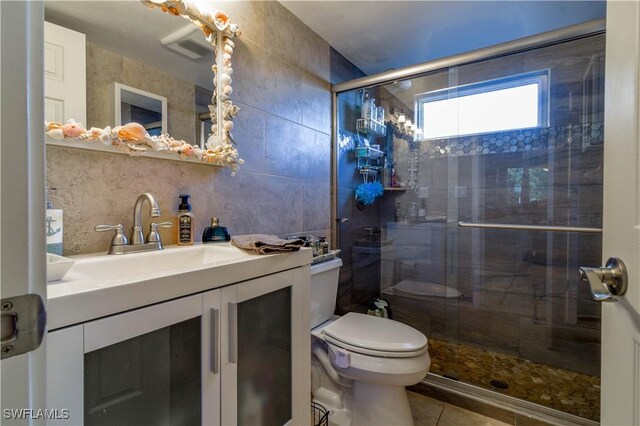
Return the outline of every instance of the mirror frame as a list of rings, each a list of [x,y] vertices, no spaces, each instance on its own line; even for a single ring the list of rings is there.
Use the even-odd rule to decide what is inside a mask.
[[[113,114],[115,126],[120,126],[127,123],[122,123],[122,92],[125,91],[143,97],[158,101],[161,103],[161,133],[167,133],[167,97],[162,96],[126,85],[118,82],[113,83],[114,88],[113,93],[114,100],[112,104],[114,113]]]
[[[232,39],[241,35],[238,25],[231,22],[227,14],[221,11],[205,7],[197,0],[141,0],[142,4],[151,10],[157,8],[166,13],[187,19],[204,33],[206,39],[215,49],[215,62],[212,67],[214,88],[209,111],[212,124],[211,133],[204,147],[174,139],[164,132],[161,136],[149,136],[139,123],[115,124],[113,129],[108,126],[103,129],[93,127],[87,130],[81,124],[71,120],[66,123],[45,123],[46,142],[51,145],[123,153],[135,156],[142,156],[167,159],[177,159],[221,166],[230,168],[233,175],[244,161],[238,157],[236,145],[231,133],[234,126],[233,119],[240,110],[238,106],[233,104],[230,97],[233,92],[231,76],[233,72],[231,60],[235,45]],[[163,130],[165,127],[166,115],[163,110]]]

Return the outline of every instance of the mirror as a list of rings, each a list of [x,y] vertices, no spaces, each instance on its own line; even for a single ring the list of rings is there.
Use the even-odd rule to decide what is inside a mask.
[[[184,0],[170,1],[153,0],[140,2],[122,1],[97,2],[93,1],[45,1],[45,20],[86,37],[86,47],[61,49],[55,41],[48,46],[45,35],[45,58],[52,57],[69,68],[86,66],[86,123],[66,123],[82,114],[64,116],[65,108],[57,106],[58,96],[51,96],[53,107],[46,107],[64,119],[52,121],[47,127],[47,144],[200,162],[228,167],[235,171],[241,163],[232,135],[233,119],[240,109],[231,100],[233,39],[241,33],[223,12],[199,7],[205,3]],[[116,87],[120,88],[120,104],[113,104],[118,95]],[[114,118],[119,106],[120,123]],[[45,65],[45,73],[56,66]],[[141,127],[129,125],[130,121],[139,123]]]
[[[167,98],[162,96],[138,89],[119,83],[114,83],[114,100],[113,104],[114,112],[114,120],[115,126],[120,126],[132,122],[140,123],[151,136],[158,136],[168,132],[167,127]]]

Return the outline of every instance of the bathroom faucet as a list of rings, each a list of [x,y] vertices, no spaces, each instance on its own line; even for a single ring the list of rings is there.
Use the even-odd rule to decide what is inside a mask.
[[[142,221],[141,217],[142,207],[145,201],[148,201],[150,209],[150,217],[157,217],[161,214],[155,197],[150,193],[142,193],[137,199],[134,206],[133,226],[132,226],[130,242],[131,245],[145,244],[142,228]]]
[[[147,234],[146,241],[142,230],[142,206],[147,200],[150,208],[149,213],[151,217],[158,217],[161,213],[155,197],[150,193],[143,193],[137,199],[134,206],[134,215],[130,241],[125,237],[122,224],[114,225],[98,225],[94,228],[96,232],[101,232],[115,230],[115,234],[111,242],[109,254],[123,254],[159,250],[164,249],[157,229],[163,227],[165,228],[173,226],[171,222],[151,223],[149,233]]]

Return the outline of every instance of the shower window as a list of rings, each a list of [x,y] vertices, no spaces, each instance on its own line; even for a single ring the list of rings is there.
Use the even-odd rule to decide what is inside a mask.
[[[530,73],[515,75],[497,79],[444,89],[416,95],[418,118],[418,125],[421,129],[425,139],[431,139],[503,131],[507,130],[543,127],[548,124],[548,69]]]

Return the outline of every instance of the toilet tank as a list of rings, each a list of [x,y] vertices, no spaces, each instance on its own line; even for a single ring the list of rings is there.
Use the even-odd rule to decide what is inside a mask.
[[[337,294],[340,268],[343,265],[341,259],[337,258],[328,261],[316,264],[311,266],[310,294],[311,304],[311,327],[312,329],[331,318],[334,313]]]

